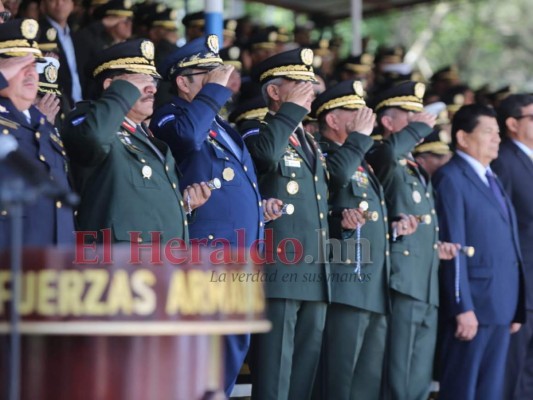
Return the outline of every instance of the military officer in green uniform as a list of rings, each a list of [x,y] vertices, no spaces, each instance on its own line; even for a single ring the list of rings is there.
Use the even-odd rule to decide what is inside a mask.
[[[185,212],[204,203],[210,197],[210,189],[206,183],[192,185],[185,189],[184,197],[190,199],[190,204],[185,206],[178,188],[178,172],[168,146],[151,135],[143,121],[152,114],[157,82],[160,77],[154,65],[154,47],[152,42],[142,39],[135,39],[111,47],[103,51],[95,64],[92,75],[103,92],[98,100],[93,102],[82,102],[67,116],[62,136],[69,156],[75,186],[81,197],[77,220],[81,231],[97,231],[97,241],[103,241],[103,230],[110,229],[111,241],[147,243],[159,240],[164,243],[171,239],[189,240]],[[84,239],[92,239],[93,235],[85,235]]]
[[[312,66],[313,52],[309,49],[297,49],[276,55],[265,60],[254,68],[255,77],[261,84],[269,111],[262,121],[251,121],[243,125],[243,136],[256,165],[261,195],[265,198],[273,197],[293,206],[294,212],[268,224],[266,232],[267,242],[265,249],[266,294],[268,303],[268,316],[272,323],[272,329],[269,333],[252,338],[251,360],[252,378],[252,398],[257,399],[286,400],[291,399],[305,400],[310,398],[319,360],[329,292],[327,277],[329,266],[326,253],[326,242],[328,238],[327,213],[327,172],[324,158],[317,144],[310,135],[303,131],[301,121],[310,110],[314,96],[313,85],[315,79]],[[347,217],[347,223],[353,223],[354,215],[351,220]]]
[[[401,214],[415,215],[422,223],[412,235],[400,237],[390,243],[391,270],[390,281],[392,311],[389,323],[389,358],[386,363],[388,370],[387,392],[393,400],[426,400],[430,389],[437,327],[438,283],[438,257],[450,259],[455,255],[456,246],[438,243],[438,229],[434,206],[433,189],[427,173],[414,161],[411,152],[417,143],[430,134],[435,123],[435,117],[423,111],[422,99],[425,91],[425,84],[409,81],[397,85],[379,94],[374,101],[378,122],[383,139],[373,147],[367,155],[367,159],[373,168],[384,189],[389,218],[396,218]]]
[[[340,254],[336,254],[334,245],[330,269],[331,303],[328,307],[322,359],[325,379],[321,390],[321,398],[341,400],[356,399],[380,399],[381,381],[387,329],[386,314],[390,311],[389,302],[388,280],[390,271],[388,221],[384,194],[381,185],[364,159],[366,153],[372,146],[373,140],[369,137],[374,127],[375,116],[364,100],[363,84],[359,81],[347,80],[327,90],[313,101],[312,116],[317,118],[321,129],[320,146],[325,155],[329,173],[330,236],[341,244]],[[360,252],[357,252],[357,230],[342,230],[341,213],[347,209],[360,209],[368,223],[360,228]],[[418,227],[415,217],[403,216],[401,221],[392,222],[392,226],[400,236],[410,234]]]

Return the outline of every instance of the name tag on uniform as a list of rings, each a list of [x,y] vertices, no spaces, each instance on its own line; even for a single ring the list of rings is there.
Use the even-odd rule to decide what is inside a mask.
[[[296,155],[291,153],[290,155],[286,155],[284,156],[284,160],[285,166],[290,167],[302,168],[301,167],[301,165],[302,159],[297,156]]]

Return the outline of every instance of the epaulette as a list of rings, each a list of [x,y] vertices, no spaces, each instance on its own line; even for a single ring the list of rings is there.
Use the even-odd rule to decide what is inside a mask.
[[[18,129],[20,125],[19,124],[15,122],[2,117],[0,117],[0,125],[3,126],[13,129]]]

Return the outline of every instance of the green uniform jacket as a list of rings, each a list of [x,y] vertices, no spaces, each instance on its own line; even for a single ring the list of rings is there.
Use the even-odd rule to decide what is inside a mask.
[[[152,242],[151,231],[160,232],[162,244],[173,238],[188,240],[187,224],[178,184],[178,175],[174,160],[168,147],[165,143],[153,138],[149,140],[146,135],[125,122],[125,116],[140,96],[139,90],[127,81],[114,81],[98,101],[92,102],[81,102],[67,117],[62,135],[70,160],[75,187],[81,196],[77,217],[80,230],[93,231],[111,228],[113,242],[130,241],[130,231],[142,232],[137,242]],[[152,146],[156,147],[163,156],[162,160]],[[102,241],[102,236],[98,234],[98,241]]]
[[[327,215],[328,211],[327,198],[327,173],[324,158],[315,142],[315,166],[310,166],[293,132],[306,114],[306,109],[293,103],[284,103],[275,115],[268,113],[263,122],[253,121],[243,126],[243,136],[257,168],[260,192],[263,198],[278,198],[286,204],[293,204],[295,208],[293,215],[284,215],[274,221],[268,223],[265,232],[265,255],[266,261],[265,270],[269,278],[266,284],[266,297],[313,301],[328,301],[329,291],[326,278],[329,268],[326,252],[326,241],[328,237]],[[291,243],[297,243],[296,250]],[[311,135],[307,134],[308,139],[312,140]],[[297,261],[291,263],[285,261]]]
[[[437,249],[438,229],[434,205],[433,189],[428,175],[413,161],[409,153],[419,141],[430,134],[432,130],[426,123],[413,122],[402,130],[377,143],[367,156],[368,160],[382,184],[385,194],[389,217],[397,217],[400,213],[416,215],[430,215],[432,221],[428,224],[419,224],[418,228],[414,234],[398,238],[396,242],[391,242],[391,268],[390,287],[399,292],[429,304],[438,305],[438,253]]]
[[[378,180],[364,160],[365,154],[372,146],[373,141],[370,137],[357,133],[350,133],[342,147],[327,138],[321,137],[320,145],[325,154],[330,177],[329,183],[331,216],[329,217],[331,238],[342,240],[341,260],[335,260],[335,246],[332,246],[333,254],[330,279],[331,291],[331,301],[352,306],[369,311],[384,314],[389,311],[388,281],[390,270],[388,236],[387,212],[383,190]],[[356,231],[342,231],[340,214],[344,208],[359,208],[362,202],[368,203],[368,211],[377,212],[378,216],[377,222],[368,220],[361,229],[361,254],[362,268],[360,278],[354,271],[356,259],[355,255]]]

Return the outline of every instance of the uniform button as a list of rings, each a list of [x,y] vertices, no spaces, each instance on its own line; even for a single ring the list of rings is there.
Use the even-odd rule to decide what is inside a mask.
[[[184,222],[184,226],[188,226],[188,221],[185,220]]]
[[[247,166],[244,166],[243,168],[246,173],[248,170]]]
[[[208,239],[211,240],[215,239],[214,238],[214,237],[211,233],[209,236],[208,234]]]
[[[6,210],[2,210],[0,213],[0,215],[5,216],[7,215],[7,211]]]
[[[383,217],[384,222],[387,222],[388,221],[388,217],[386,216]]]
[[[78,210],[74,211],[74,216],[77,216],[78,215],[78,211],[76,211]]]
[[[386,237],[386,239],[389,240],[390,238],[390,236],[387,232]]]
[[[317,196],[317,200],[321,200],[321,196],[319,193]]]
[[[257,186],[255,182],[252,183],[252,184],[255,189]]]
[[[259,225],[261,228],[263,226],[263,222],[260,222]]]
[[[41,132],[36,132],[35,134],[35,138],[38,139],[40,139],[41,134],[39,133]]]
[[[322,219],[324,218],[324,214],[321,212],[319,215],[321,220]]]
[[[326,233],[323,229],[322,234],[322,236],[326,236]]]
[[[385,205],[385,202],[383,200],[379,203],[383,206]]]
[[[351,264],[352,263],[351,259],[347,259],[346,262],[347,264]]]
[[[226,156],[225,160],[229,161],[229,158],[227,157]]]
[[[176,189],[177,187],[176,183],[172,183],[173,188]]]
[[[404,250],[403,253],[403,255],[408,256],[410,255],[408,254],[410,254],[408,250]]]
[[[436,251],[438,249],[438,245],[436,244],[434,244],[433,247]]]
[[[428,191],[426,194],[427,199],[428,198],[430,198],[430,194]]]
[[[46,162],[46,157],[45,159],[44,155],[41,154],[39,157],[40,160],[44,162],[45,160]]]
[[[143,163],[146,163],[145,159],[143,159],[139,160]]]
[[[168,173],[169,169],[169,166],[167,165],[166,164],[165,169]]]
[[[9,131],[6,129],[5,129],[1,132],[5,135],[9,134]]]
[[[181,199],[180,201],[180,204],[183,208],[184,204],[184,203]]]
[[[142,243],[143,241],[144,240],[140,237],[138,237],[137,241],[139,242],[137,243]]]
[[[366,192],[365,194],[364,192],[362,195],[363,198],[366,198],[367,196]]]
[[[390,254],[389,250],[388,249],[385,253],[386,256],[389,256]]]
[[[437,225],[435,229],[437,233],[438,231],[439,233],[440,229]]]
[[[259,208],[260,207],[262,206],[262,202],[260,200],[258,203]]]
[[[413,185],[416,186],[419,184],[417,182],[413,182]]]
[[[315,182],[319,181],[318,180],[318,176],[315,175],[314,178]]]
[[[431,212],[433,214],[435,214],[436,213],[435,209],[432,209]]]
[[[56,208],[62,208],[62,202],[60,201],[56,201]]]
[[[293,178],[297,176],[296,175],[295,173],[291,173],[291,177]]]
[[[61,154],[64,156],[66,156],[66,152],[64,151],[65,150],[61,151]]]

